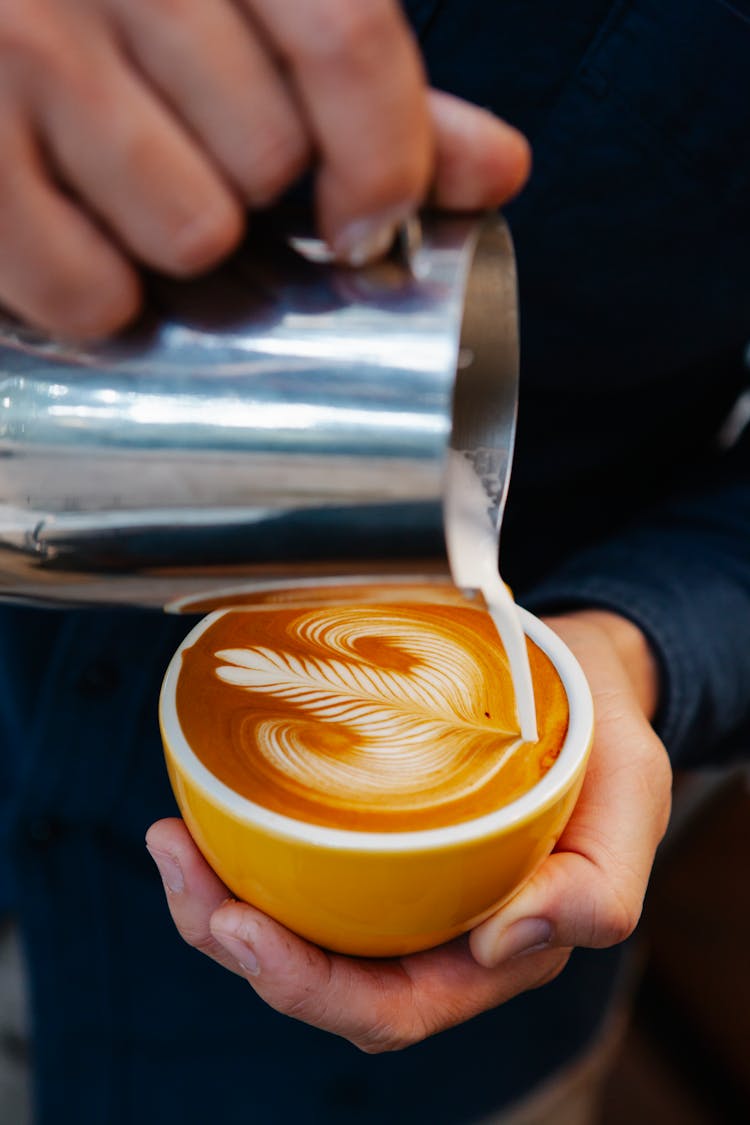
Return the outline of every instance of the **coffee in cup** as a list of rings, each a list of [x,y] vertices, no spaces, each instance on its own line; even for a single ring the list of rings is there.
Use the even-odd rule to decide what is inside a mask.
[[[482,816],[506,805],[534,786],[558,756],[567,729],[568,707],[563,686],[551,660],[534,643],[529,644],[532,672],[540,702],[539,739],[535,744],[522,744],[508,663],[489,615],[469,606],[364,603],[303,608],[269,608],[252,613],[232,612],[218,616],[184,652],[176,697],[177,720],[196,755],[218,780],[245,798],[279,814],[327,827],[371,831],[409,831],[445,827]]]
[[[201,850],[234,893],[268,912],[297,932],[331,949],[367,955],[395,955],[434,945],[470,928],[511,895],[551,850],[567,820],[580,787],[591,738],[592,708],[586,681],[571,654],[546,626],[522,611],[536,696],[539,740],[531,745],[521,740],[508,664],[492,620],[481,605],[447,599],[443,604],[366,600],[331,605],[312,596],[308,605],[261,605],[213,612],[187,636],[167,671],[161,701],[161,721],[168,767],[180,808]]]

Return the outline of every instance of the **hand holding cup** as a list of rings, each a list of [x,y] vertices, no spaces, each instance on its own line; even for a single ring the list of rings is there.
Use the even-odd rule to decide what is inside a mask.
[[[430,950],[391,960],[358,959],[329,953],[303,940],[255,908],[234,899],[197,850],[185,827],[178,821],[163,821],[151,828],[147,841],[162,871],[170,910],[184,939],[247,980],[270,1005],[285,1013],[345,1037],[368,1052],[397,1049],[471,1017],[559,974],[574,944],[604,947],[626,938],[637,922],[654,854],[667,823],[671,774],[666,754],[643,709],[653,705],[648,676],[633,676],[608,618],[581,612],[550,622],[576,655],[591,684],[597,716],[593,748],[578,803],[555,849],[519,894],[471,934]]]

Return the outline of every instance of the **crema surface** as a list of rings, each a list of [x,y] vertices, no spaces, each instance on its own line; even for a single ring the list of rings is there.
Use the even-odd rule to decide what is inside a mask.
[[[557,757],[567,729],[568,716],[565,692],[550,660],[529,643],[540,734],[537,744],[521,742],[509,669],[496,631],[486,612],[468,606],[364,604],[229,612],[216,620],[184,654],[177,690],[177,712],[184,734],[197,756],[215,776],[238,793],[272,810],[313,823],[360,830],[397,831],[443,826],[471,819],[507,804],[534,785]]]

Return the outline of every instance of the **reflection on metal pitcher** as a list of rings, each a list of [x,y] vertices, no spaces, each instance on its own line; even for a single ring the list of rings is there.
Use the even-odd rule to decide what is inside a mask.
[[[150,278],[147,310],[136,327],[114,341],[84,350],[48,340],[13,323],[0,323],[0,597],[53,604],[124,604],[156,607],[238,582],[309,575],[406,575],[444,569],[425,562],[446,557],[443,523],[444,468],[452,433],[460,422],[464,450],[483,449],[507,466],[512,447],[517,371],[515,274],[510,240],[502,219],[427,217],[411,264],[396,255],[358,272],[304,255],[305,242],[288,240],[272,225],[253,235],[240,252],[217,272],[189,284]]]

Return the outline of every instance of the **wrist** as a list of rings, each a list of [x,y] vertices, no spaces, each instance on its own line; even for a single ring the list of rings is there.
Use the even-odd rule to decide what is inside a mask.
[[[613,611],[601,609],[583,609],[560,616],[569,620],[592,626],[603,632],[614,649],[631,684],[634,693],[643,712],[650,722],[657,712],[660,694],[660,673],[657,658],[645,634],[634,622]]]

